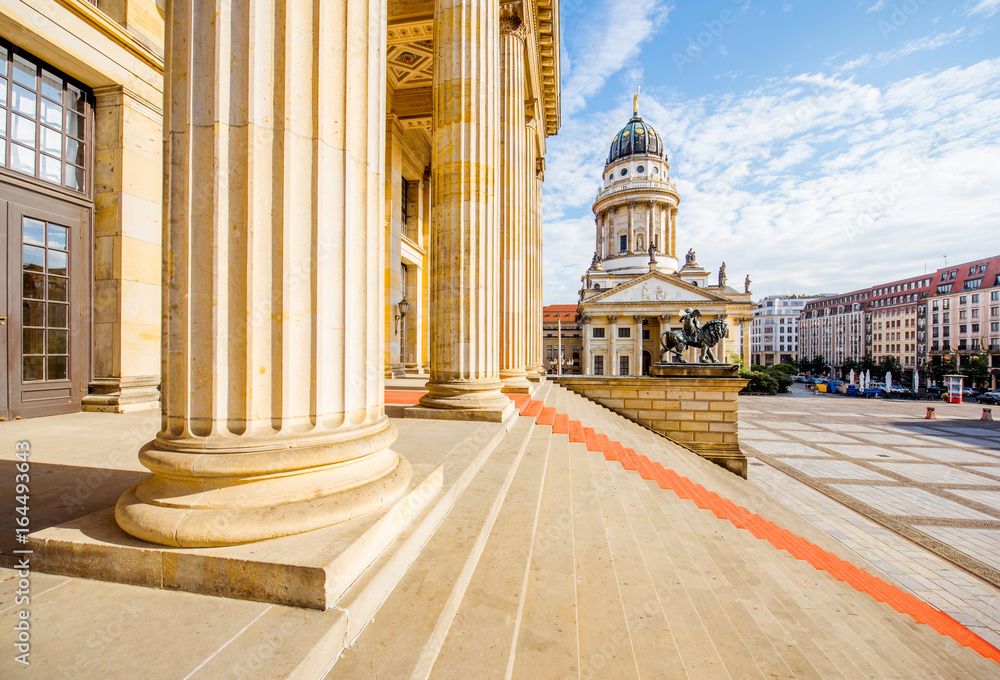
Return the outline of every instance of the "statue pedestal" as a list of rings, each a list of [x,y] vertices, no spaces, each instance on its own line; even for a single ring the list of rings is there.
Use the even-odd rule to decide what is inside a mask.
[[[747,474],[747,459],[740,449],[738,439],[738,393],[748,382],[738,377],[738,366],[724,364],[655,364],[650,367],[650,377],[561,376],[560,384],[637,422],[692,450],[708,460],[744,478]]]
[[[674,378],[737,378],[739,367],[734,364],[707,364],[685,363],[657,363],[650,366],[649,373],[651,377]]]

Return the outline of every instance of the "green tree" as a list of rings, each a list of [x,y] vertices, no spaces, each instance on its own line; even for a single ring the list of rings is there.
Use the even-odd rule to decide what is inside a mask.
[[[891,373],[894,382],[898,383],[902,378],[904,370],[902,365],[896,357],[892,356],[884,356],[878,363],[877,371],[873,372],[873,377],[876,372],[880,380],[884,377],[886,373]]]
[[[988,356],[980,355],[976,355],[962,362],[961,373],[967,377],[966,386],[981,388],[988,385],[990,377],[989,360]]]
[[[813,375],[818,375],[825,371],[827,366],[826,359],[821,355],[817,355],[808,360],[808,372]]]
[[[774,369],[785,373],[789,375],[795,375],[797,371],[796,367],[794,365],[787,363],[781,363],[771,367]]]
[[[951,356],[933,355],[927,364],[926,369],[927,375],[933,383],[940,385],[943,381],[945,375],[954,374],[956,369],[954,360]]]
[[[878,365],[870,354],[866,354],[859,362],[859,371],[864,372],[869,371],[874,375],[878,370]]]

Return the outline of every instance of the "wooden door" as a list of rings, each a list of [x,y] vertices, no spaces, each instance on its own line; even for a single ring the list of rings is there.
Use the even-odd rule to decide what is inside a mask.
[[[0,184],[0,197],[5,203],[0,229],[6,238],[5,277],[7,288],[4,330],[6,363],[4,417],[30,417],[78,411],[89,382],[91,337],[90,210],[83,206],[24,188]]]

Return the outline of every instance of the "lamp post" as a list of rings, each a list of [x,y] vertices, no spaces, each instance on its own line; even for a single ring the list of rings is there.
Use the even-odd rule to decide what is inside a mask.
[[[562,365],[564,364],[564,360],[561,341],[561,317],[557,321],[558,346],[557,353],[558,364],[557,365],[557,375],[562,375]]]
[[[404,297],[397,303],[397,313],[395,316],[395,334],[401,335],[400,340],[400,362],[405,365],[405,325],[403,325],[403,333],[400,334],[400,322],[404,320],[407,314],[409,305],[404,293]]]

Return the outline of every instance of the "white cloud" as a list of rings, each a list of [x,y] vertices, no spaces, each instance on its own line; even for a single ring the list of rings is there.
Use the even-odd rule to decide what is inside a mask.
[[[665,22],[670,9],[664,0],[634,0],[627,5],[627,11],[622,11],[623,5],[616,0],[605,0],[592,14],[586,23],[588,27],[577,38],[581,47],[571,50],[580,57],[573,64],[564,59],[561,65],[564,70],[564,83],[562,89],[562,111],[565,118],[584,108],[588,99],[603,87],[608,78],[627,66],[639,53],[643,43],[654,35]]]
[[[1000,0],[978,0],[978,2],[972,2],[966,3],[966,8],[965,13],[970,16],[979,14],[987,17],[991,17],[1000,11]]]
[[[667,101],[643,94],[642,111],[645,118],[663,136],[682,201],[679,216],[678,253],[694,247],[703,266],[714,270],[724,259],[734,281],[749,272],[757,295],[782,292],[837,292],[922,272],[924,263],[934,269],[945,252],[953,263],[1000,252],[1000,162],[1000,58],[925,74],[876,87],[844,74],[803,74],[774,80],[742,94]],[[568,118],[559,135],[550,140],[546,182],[545,265],[547,303],[575,301],[581,277],[594,251],[594,223],[589,208],[598,187],[609,140],[629,116],[627,101],[614,110]]]
[[[842,73],[858,69],[863,66],[882,67],[917,52],[935,50],[964,38],[977,35],[982,32],[981,29],[967,34],[963,26],[949,33],[939,33],[908,41],[898,48],[877,53],[873,55],[866,54],[840,65],[837,70]]]
[[[866,12],[870,13],[878,11],[884,8],[886,4],[886,0],[878,0],[875,4],[867,8]]]

